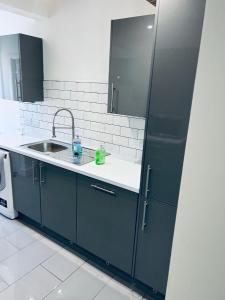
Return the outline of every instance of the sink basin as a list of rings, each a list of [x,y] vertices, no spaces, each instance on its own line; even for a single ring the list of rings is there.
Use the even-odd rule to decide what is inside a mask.
[[[94,161],[95,159],[95,150],[90,148],[82,147],[83,151],[83,152],[82,156],[78,159],[75,160],[72,151],[72,145],[67,143],[62,142],[53,140],[44,140],[46,141],[41,141],[34,143],[22,145],[20,146],[31,150],[37,151],[56,159],[63,161],[69,162],[75,164],[80,165],[80,166]],[[106,155],[111,155],[108,153],[106,153]]]
[[[27,148],[41,152],[46,153],[44,152],[49,152],[54,153],[62,151],[67,149],[69,148],[63,145],[58,144],[54,142],[48,141],[44,141],[46,142],[42,142],[33,144],[27,146]]]

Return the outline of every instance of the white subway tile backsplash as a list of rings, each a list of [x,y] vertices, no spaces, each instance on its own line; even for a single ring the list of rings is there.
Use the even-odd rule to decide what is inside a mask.
[[[145,120],[142,118],[130,118],[130,127],[133,128],[140,129],[144,129],[145,125]]]
[[[76,110],[72,110],[73,114],[75,119],[82,119],[83,121],[84,117],[84,112],[82,111]]]
[[[78,82],[77,85],[77,91],[85,92],[89,92],[91,88],[91,83],[82,82]]]
[[[108,102],[108,94],[99,94],[99,102],[105,104],[109,103]]]
[[[92,102],[97,103],[99,102],[99,98],[100,98],[98,93],[94,93],[95,92],[91,93],[83,93],[83,95],[82,100],[88,102]]]
[[[80,120],[75,120],[75,124],[77,124],[77,127],[85,129],[90,129],[91,127],[91,122],[90,121]]]
[[[72,91],[71,94],[71,100],[81,101],[85,101],[84,97],[85,95],[86,94],[82,92]]]
[[[129,138],[129,147],[131,148],[138,149],[138,140],[136,139]]]
[[[144,138],[144,130],[139,130],[138,133],[138,138],[139,140],[143,140]]]
[[[129,127],[129,117],[124,116],[114,115],[113,118],[113,124],[116,125],[127,127]]]
[[[101,123],[93,122],[91,122],[90,129],[94,131],[104,132],[105,130],[105,124]]]
[[[105,124],[105,132],[108,133],[116,135],[120,135],[121,133],[121,128],[122,127],[113,125]]]
[[[95,148],[99,147],[102,143],[105,146],[107,151],[127,160],[137,161],[141,161],[143,144],[145,121],[143,118],[130,117],[112,114],[107,114],[108,90],[108,83],[89,82],[55,81],[48,80],[44,82],[45,102],[36,104],[20,103],[20,116],[23,133],[34,136],[51,137],[52,123],[55,112],[60,108],[67,108],[71,110],[75,119],[75,133],[80,136],[84,145]],[[67,111],[62,111],[56,119],[56,125],[61,126],[71,126],[71,119]],[[64,129],[57,129],[57,138],[70,142],[72,138],[70,130]]]
[[[90,105],[90,109],[92,112],[105,113],[107,112],[107,106],[105,104],[91,103]]]
[[[113,138],[113,143],[118,145],[125,146],[129,147],[129,139],[125,137],[114,135]]]
[[[52,81],[51,89],[62,90],[66,89],[65,88],[65,82],[61,81]]]
[[[137,161],[141,163],[142,159],[143,151],[141,150],[137,150],[137,156],[136,154]]]
[[[121,136],[129,137],[130,138],[137,139],[138,137],[138,130],[136,129],[131,128],[127,127],[121,127]]]
[[[46,90],[47,92],[47,97],[50,98],[57,98],[55,99],[59,98],[60,91],[55,89],[53,90]]]
[[[70,88],[71,86],[71,91],[78,91],[77,84],[77,82],[71,82]]]
[[[78,102],[78,109],[84,111],[90,111],[91,110],[91,106],[89,102]]]
[[[44,81],[43,87],[44,85],[44,90],[51,89],[52,87],[52,85],[53,81],[49,81],[48,80]]]
[[[72,82],[65,82],[64,85],[64,89],[67,91],[71,91],[72,89]]]
[[[120,152],[120,146],[118,145],[113,144],[109,143],[105,143],[104,145],[107,150],[109,153],[113,153],[118,155]]]
[[[64,91],[66,90],[62,91],[62,89],[59,93],[59,99],[63,99],[66,100],[70,99],[70,91]]]

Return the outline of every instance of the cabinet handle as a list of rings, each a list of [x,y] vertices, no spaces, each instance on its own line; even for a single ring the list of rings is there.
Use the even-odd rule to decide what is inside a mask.
[[[145,191],[145,198],[147,199],[149,191],[150,191],[149,186],[149,181],[151,168],[149,164],[147,167],[147,170],[146,180]]]
[[[16,85],[16,89],[17,99],[18,101],[22,101],[21,92],[21,82],[16,80],[15,79]],[[19,90],[20,88],[20,92],[19,94]],[[19,95],[20,93],[20,97]]]
[[[95,189],[109,194],[115,196],[116,194],[114,191],[108,190],[100,187],[96,185],[91,185],[91,187]]]
[[[142,223],[142,227],[141,228],[143,232],[147,224],[146,219],[146,215],[148,203],[145,199],[144,204],[143,212]]]
[[[111,113],[113,113],[113,109],[114,99],[114,83],[112,83],[111,88],[111,101],[110,105],[111,105],[110,109]]]
[[[38,180],[35,173],[37,172],[35,172],[36,170],[36,166],[35,161],[32,161],[32,171],[33,183],[34,185],[37,181]]]
[[[41,162],[39,168],[40,166],[40,184],[45,184],[45,180],[43,172],[44,164],[42,163]]]

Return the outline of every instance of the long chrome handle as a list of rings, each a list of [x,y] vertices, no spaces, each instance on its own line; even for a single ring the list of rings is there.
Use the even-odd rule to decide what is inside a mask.
[[[20,101],[22,100],[21,93],[21,83],[19,80],[18,82],[16,78],[15,82],[16,84],[16,95],[17,93],[16,97],[17,95],[17,100]],[[19,91],[18,86],[20,89],[20,94]]]
[[[32,170],[33,184],[35,184],[37,180],[37,178],[35,172],[36,166],[35,161],[32,161]]]
[[[111,104],[110,111],[112,113],[113,113],[113,109],[114,99],[114,83],[112,83],[111,86],[111,99],[110,106]]]
[[[143,212],[142,223],[142,227],[141,228],[143,232],[147,224],[146,219],[146,215],[148,203],[145,199],[144,204]]]
[[[151,168],[149,164],[147,167],[147,170],[146,180],[145,189],[145,198],[147,199],[149,191],[150,191],[149,186],[149,181]]]
[[[40,166],[40,184],[45,184],[45,179],[43,173],[44,164],[42,163],[41,162],[39,168]]]
[[[109,190],[103,188],[96,185],[91,185],[91,187],[95,189],[109,194],[114,196],[117,194],[113,191]]]

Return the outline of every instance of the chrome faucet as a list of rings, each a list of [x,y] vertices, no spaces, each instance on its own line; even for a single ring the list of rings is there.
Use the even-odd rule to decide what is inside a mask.
[[[72,129],[72,138],[74,141],[75,135],[75,129],[74,118],[72,112],[68,109],[63,108],[58,110],[57,111],[54,115],[53,121],[52,132],[52,137],[55,138],[56,136],[56,129]],[[56,127],[55,124],[55,119],[59,112],[61,112],[62,111],[66,111],[71,115],[72,123],[71,127],[66,126]]]

